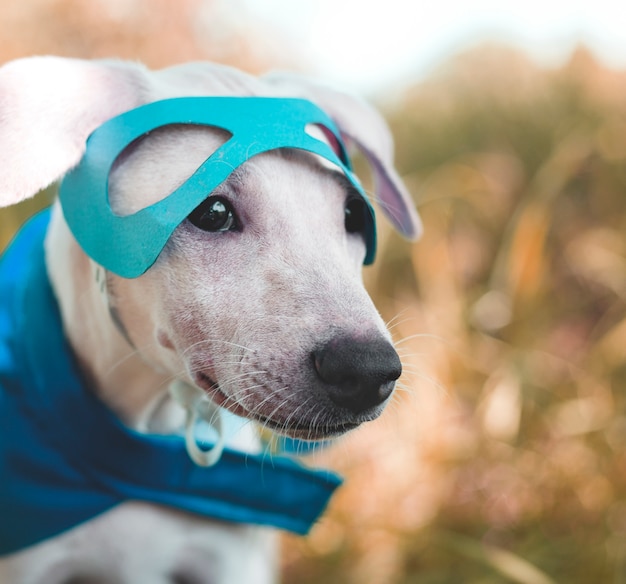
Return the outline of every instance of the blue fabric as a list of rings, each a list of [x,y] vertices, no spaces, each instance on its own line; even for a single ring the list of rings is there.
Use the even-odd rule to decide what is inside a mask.
[[[236,169],[257,154],[280,148],[295,148],[312,152],[329,160],[341,170],[366,203],[369,211],[365,216],[366,266],[374,261],[376,246],[375,214],[363,189],[353,173],[339,132],[332,120],[319,108],[307,100],[290,98],[248,97],[188,97],[163,100],[141,106],[111,119],[95,130],[88,139],[85,154],[80,162],[63,180],[59,194],[65,217],[72,232],[84,251],[98,264],[122,277],[133,278],[140,276],[154,263],[176,227]],[[233,136],[220,147],[178,188],[162,200],[127,216],[118,216],[110,209],[108,194],[108,177],[114,162],[128,145],[155,129],[170,124],[191,124],[218,127],[229,131]],[[333,135],[340,150],[339,156],[324,142],[309,135],[306,130],[310,124],[320,126]]]
[[[81,382],[69,348],[63,335],[59,312],[46,275],[42,242],[49,219],[48,210],[29,220],[0,261],[0,555],[11,553],[62,532],[131,499],[148,501],[223,520],[273,526],[304,534],[323,511],[333,491],[342,481],[330,471],[310,470],[285,457],[250,455],[227,449],[215,467],[197,467],[188,457],[182,437],[170,435],[144,435],[126,428]]]

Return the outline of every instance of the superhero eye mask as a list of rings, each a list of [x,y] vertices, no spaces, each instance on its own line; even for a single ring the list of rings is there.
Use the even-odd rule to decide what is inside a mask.
[[[307,100],[290,98],[244,97],[190,97],[164,100],[148,104],[129,111],[106,122],[92,133],[87,142],[86,152],[80,162],[63,180],[59,194],[65,218],[75,238],[90,257],[109,271],[126,278],[137,278],[152,266],[177,226],[236,169],[256,154],[280,148],[296,148],[317,154],[333,163],[341,170],[367,203],[365,234],[367,251],[364,262],[367,266],[375,260],[376,232],[374,212],[363,189],[354,175],[340,134],[333,121],[319,108]],[[108,177],[115,160],[131,143],[155,129],[172,124],[188,124],[220,128],[228,131],[232,136],[220,147],[178,188],[162,200],[127,216],[116,215],[109,205]],[[305,129],[311,124],[320,126],[334,136],[339,150],[338,156],[328,144],[311,136]]]

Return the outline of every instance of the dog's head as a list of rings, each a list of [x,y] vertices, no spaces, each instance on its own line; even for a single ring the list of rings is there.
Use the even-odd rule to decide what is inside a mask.
[[[112,337],[129,352],[136,350],[147,368],[167,378],[179,377],[199,387],[218,405],[291,436],[314,439],[340,434],[380,414],[402,369],[385,327],[362,285],[361,268],[366,256],[366,205],[356,186],[324,158],[299,149],[281,148],[259,153],[234,170],[176,227],[154,264],[139,277],[125,278],[106,272],[107,300],[127,339]],[[409,197],[392,167],[392,144],[386,125],[374,110],[354,98],[290,77],[253,78],[232,69],[206,64],[194,64],[152,72],[134,64],[35,58],[9,63],[0,70],[0,206],[18,202],[58,179],[79,162],[84,153],[88,136],[106,120],[146,103],[181,96],[272,96],[308,98],[326,112],[340,129],[340,138],[359,147],[373,167],[378,201],[396,227],[407,236],[416,237],[420,224]],[[116,160],[108,178],[109,205],[117,216],[128,216],[163,200],[187,180],[231,135],[216,127],[177,124],[163,126],[132,142]],[[112,327],[108,312],[103,320],[92,315],[103,308],[90,301],[99,285],[93,278],[93,264],[76,244],[59,213],[54,221],[56,241],[48,245],[48,265],[72,346],[84,362],[102,327]],[[65,250],[64,261],[50,257]],[[90,205],[90,193],[84,192],[84,205]],[[106,383],[95,374],[95,384]]]

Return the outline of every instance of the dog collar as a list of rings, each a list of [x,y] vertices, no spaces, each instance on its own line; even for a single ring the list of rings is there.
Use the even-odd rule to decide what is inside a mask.
[[[296,148],[317,154],[333,163],[341,170],[367,203],[366,252],[365,264],[371,264],[375,258],[376,233],[374,212],[361,185],[354,175],[339,131],[330,117],[314,104],[304,99],[259,97],[187,97],[158,101],[136,108],[111,119],[95,130],[88,139],[85,153],[81,161],[63,180],[59,194],[65,218],[73,234],[85,252],[96,262],[117,275],[128,278],[138,277],[152,266],[177,226],[237,168],[257,154],[280,148]],[[161,201],[126,216],[116,215],[109,206],[108,179],[113,163],[129,144],[153,130],[170,124],[188,124],[215,127],[226,130],[233,136],[220,147],[177,189]],[[311,136],[306,130],[309,125],[319,125],[333,136],[338,146],[339,155],[326,143]]]
[[[274,526],[304,534],[318,517],[341,480],[333,472],[309,469],[284,456],[254,455],[225,448],[218,463],[208,468],[199,467],[188,457],[183,436],[141,434],[128,429],[82,384],[62,331],[60,315],[45,271],[43,241],[50,213],[44,212],[27,223],[0,261],[0,477],[0,557],[59,534],[129,500],[143,500],[226,521]]]

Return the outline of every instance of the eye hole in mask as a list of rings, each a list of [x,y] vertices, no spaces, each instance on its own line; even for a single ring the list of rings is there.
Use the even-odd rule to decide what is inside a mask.
[[[158,128],[138,138],[125,147],[115,160],[108,177],[108,202],[113,213],[119,217],[129,216],[162,201],[184,184],[210,156],[232,138],[232,133],[220,128],[187,124],[174,124]]]
[[[331,147],[333,151],[338,157],[342,157],[342,146],[332,132],[320,124],[311,124],[313,123],[305,125],[305,131],[309,136],[326,143]]]

